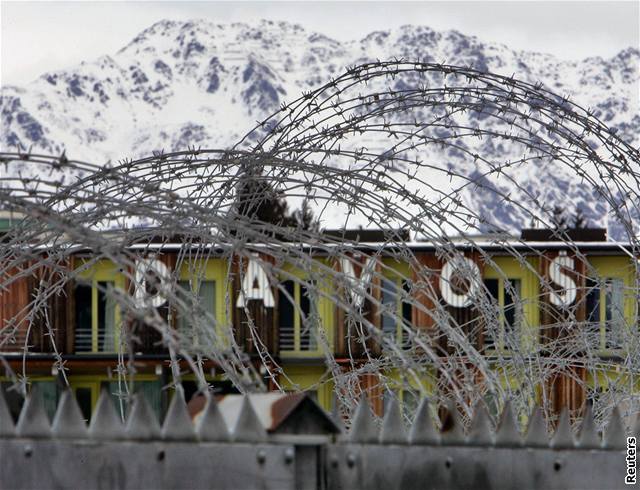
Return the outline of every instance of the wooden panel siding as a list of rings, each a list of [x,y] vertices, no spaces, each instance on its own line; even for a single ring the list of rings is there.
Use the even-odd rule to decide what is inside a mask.
[[[432,338],[432,344],[435,344],[437,336],[436,327],[436,323],[434,319],[434,312],[439,293],[439,273],[442,267],[442,262],[434,253],[416,252],[415,255],[416,261],[411,267],[411,273],[413,297],[415,303],[412,307],[412,322],[415,328]]]
[[[383,385],[378,374],[374,373],[368,373],[359,375],[359,391],[365,393],[369,401],[372,411],[376,416],[381,417],[384,415],[384,396]]]
[[[31,300],[30,287],[31,282],[27,276],[20,276],[22,269],[17,267],[8,270],[4,275],[0,277],[0,283],[2,287],[0,290],[0,351],[6,352],[22,351],[27,344],[26,339],[29,323],[27,317]]]
[[[464,333],[476,349],[481,350],[483,345],[483,328],[481,316],[475,306],[463,307],[455,307],[447,304],[442,297],[439,284],[440,280],[440,275],[444,262],[433,253],[420,252],[416,254],[417,263],[412,265],[413,296],[416,302],[412,308],[412,321],[414,326],[428,335],[432,339],[431,343],[442,357],[454,354],[454,348],[450,346],[444,325],[438,326],[435,319],[438,315],[437,310],[439,305],[448,320],[448,327],[459,329]],[[465,293],[469,285],[463,280],[454,280],[451,285],[458,294]],[[467,256],[476,263],[482,277],[484,268],[484,264],[478,253],[474,252]]]
[[[558,251],[546,251],[541,259],[539,273],[543,280],[540,284],[540,341],[542,348],[542,355],[554,358],[560,356],[566,359],[569,366],[547,378],[541,388],[545,391],[542,396],[548,403],[553,412],[559,414],[563,407],[567,407],[574,418],[579,415],[586,398],[584,386],[586,378],[586,370],[582,367],[572,367],[571,364],[580,366],[580,359],[585,353],[579,348],[584,343],[582,330],[585,326],[586,314],[586,263],[570,251],[566,255],[574,260],[574,270],[562,268],[563,272],[575,282],[577,288],[575,301],[567,307],[560,307],[553,304],[551,298],[551,290],[560,291],[560,286],[551,282],[549,268],[554,258],[559,256]]]
[[[468,362],[466,353],[460,350],[459,342],[450,342],[447,329],[456,329],[466,337],[473,348],[482,351],[484,343],[484,325],[482,316],[474,305],[467,307],[457,307],[447,304],[442,295],[440,288],[440,274],[445,262],[433,253],[422,252],[415,255],[417,263],[412,265],[413,295],[416,300],[412,314],[413,325],[428,337],[429,342],[443,362],[436,371],[437,389],[444,397],[463,392],[466,386],[476,386],[482,379],[478,370],[472,363]],[[453,278],[451,286],[458,295],[468,291],[469,284],[462,278]],[[465,255],[477,264],[481,278],[484,272],[484,263],[476,251]],[[444,314],[438,323],[435,318]]]
[[[32,274],[27,277],[28,303],[32,317],[32,321],[29,329],[29,352],[46,353],[57,352],[61,354],[66,353],[66,334],[68,321],[67,316],[69,309],[70,296],[68,286],[69,260],[52,265],[39,265],[34,260],[33,265],[38,265]],[[37,297],[42,301],[33,302]]]

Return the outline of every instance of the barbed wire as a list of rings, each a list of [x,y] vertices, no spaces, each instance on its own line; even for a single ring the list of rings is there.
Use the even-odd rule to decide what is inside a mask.
[[[363,390],[374,387],[405,402],[427,395],[443,405],[455,399],[468,419],[477,403],[487,404],[496,415],[507,399],[523,415],[539,397],[549,418],[555,413],[551,387],[560,378],[593,399],[597,420],[603,420],[614,406],[626,400],[630,412],[638,411],[635,381],[639,373],[640,346],[637,337],[639,176],[640,152],[589,111],[539,85],[462,66],[394,60],[351,67],[341,76],[299,98],[262,122],[229,150],[188,149],[104,166],[33,153],[0,153],[0,207],[20,217],[3,237],[0,246],[0,294],[24,287],[29,300],[17,310],[3,309],[0,349],[22,353],[22,373],[13,373],[5,356],[0,355],[8,374],[24,392],[28,381],[26,368],[34,329],[42,332],[59,372],[66,372],[60,329],[55,326],[56,306],[72,293],[69,284],[92,284],[119,310],[118,379],[130,384],[136,373],[134,345],[141,343],[145,328],[158,332],[157,342],[169,350],[174,385],[180,384],[184,364],[197,377],[200,389],[208,389],[203,366],[208,359],[242,392],[294,385],[268,329],[278,325],[277,306],[288,303],[300,321],[293,341],[322,359],[326,372],[317,383],[330,382],[341,409],[348,415]],[[587,250],[556,222],[555,206],[572,209],[567,191],[560,191],[561,202],[549,202],[553,189],[532,187],[531,176],[546,169],[577,185],[583,196],[601,204],[622,234],[607,246],[625,259],[621,276],[630,278],[619,287],[625,315],[614,313],[616,334],[614,356],[603,356],[601,320],[585,317],[590,280],[598,277]],[[264,221],[255,210],[281,199],[313,210],[315,223]],[[198,289],[212,260],[218,264],[224,301],[216,315],[199,305]],[[532,223],[554,230],[545,246],[515,236],[513,223]],[[329,233],[320,227],[349,228],[358,225],[387,231],[375,244],[352,234]],[[475,195],[512,214],[508,229],[481,209]],[[123,280],[92,283],[90,270],[108,262]],[[481,279],[483,269],[505,286],[497,297]],[[251,357],[237,331],[241,325],[254,351]],[[506,325],[505,303],[512,313],[512,332]],[[169,252],[176,254],[170,267],[162,266]],[[175,328],[177,319],[190,328]],[[262,281],[257,288],[245,279]],[[514,269],[521,283],[512,282]]]

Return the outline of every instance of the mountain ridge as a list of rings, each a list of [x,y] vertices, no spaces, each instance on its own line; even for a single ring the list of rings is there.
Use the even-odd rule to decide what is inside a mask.
[[[65,152],[68,157],[100,164],[124,158],[134,158],[193,147],[228,148],[255,127],[256,123],[278,110],[283,103],[295,100],[304,92],[315,89],[342,73],[346,67],[380,59],[401,58],[459,65],[515,77],[533,83],[541,81],[547,89],[569,97],[581,106],[593,108],[594,115],[618,131],[621,137],[637,147],[640,137],[640,121],[637,92],[640,51],[630,46],[610,58],[590,57],[575,61],[560,60],[549,54],[514,50],[503,44],[486,42],[455,30],[437,31],[425,26],[407,24],[396,29],[375,31],[358,40],[340,42],[321,33],[305,31],[303,25],[265,20],[255,23],[220,24],[207,20],[179,21],[163,19],[143,30],[119,50],[66,69],[46,73],[22,87],[7,86],[0,89],[0,151],[14,151],[18,148],[53,154]],[[571,176],[559,176],[555,180],[531,172],[532,187],[544,185],[546,195],[556,198],[563,186],[594,224],[602,224],[603,206],[589,204],[590,197],[571,183]],[[512,229],[521,214],[485,197],[485,203],[470,195],[469,202],[502,216],[498,222]],[[487,143],[482,149],[491,156],[506,151],[500,144]],[[458,171],[482,175],[471,163],[456,163]],[[455,155],[445,154],[442,159],[452,160]]]

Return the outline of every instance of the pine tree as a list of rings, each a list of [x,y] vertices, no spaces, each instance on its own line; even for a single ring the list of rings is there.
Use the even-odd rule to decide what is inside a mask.
[[[319,223],[315,218],[306,198],[302,204],[301,208],[293,212],[290,217],[290,220],[293,221],[290,226],[294,226],[299,227],[304,230],[308,230],[317,231],[319,228]]]
[[[562,207],[557,205],[553,208],[551,220],[555,230],[560,231],[565,231],[568,227],[568,220]]]
[[[240,174],[236,195],[236,209],[238,214],[251,220],[274,224],[282,227],[288,212],[286,200],[280,198],[271,184],[257,167],[243,164]]]
[[[287,201],[273,186],[269,179],[262,174],[261,170],[254,166],[249,167],[247,164],[243,164],[236,194],[236,209],[238,214],[251,220],[275,225],[279,227],[293,227],[305,230],[317,229],[319,225],[312,212],[306,199],[303,202],[301,209],[289,212]]]
[[[573,228],[577,229],[581,229],[588,228],[588,222],[581,208],[577,206],[576,211],[576,212],[573,218]]]

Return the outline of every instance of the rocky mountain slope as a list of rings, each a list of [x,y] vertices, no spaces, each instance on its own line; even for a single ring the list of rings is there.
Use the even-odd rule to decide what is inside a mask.
[[[56,154],[64,152],[70,157],[98,163],[145,156],[159,150],[172,151],[188,147],[223,148],[232,145],[260,120],[277,110],[283,102],[296,99],[304,91],[318,87],[343,71],[345,67],[367,61],[400,57],[465,65],[534,82],[539,81],[558,94],[567,95],[582,106],[593,108],[597,117],[618,130],[618,134],[636,146],[640,140],[640,119],[638,101],[640,51],[631,47],[606,60],[598,57],[566,62],[547,54],[514,51],[506,46],[482,41],[455,31],[438,32],[423,26],[406,26],[390,31],[375,31],[359,41],[340,42],[290,23],[266,21],[251,25],[241,23],[224,25],[202,20],[186,22],[163,20],[146,29],[116,53],[85,62],[71,69],[47,73],[23,86],[3,86],[0,93],[0,150],[13,152],[17,148]],[[526,185],[544,190],[548,200],[570,200],[572,207],[581,207],[593,224],[607,224],[605,207],[571,175],[534,169],[526,174]],[[486,193],[468,193],[464,198],[498,225],[512,230],[525,225],[522,214]],[[472,175],[480,170],[469,162],[455,162],[456,170]],[[500,147],[490,147],[484,151],[502,152]]]

